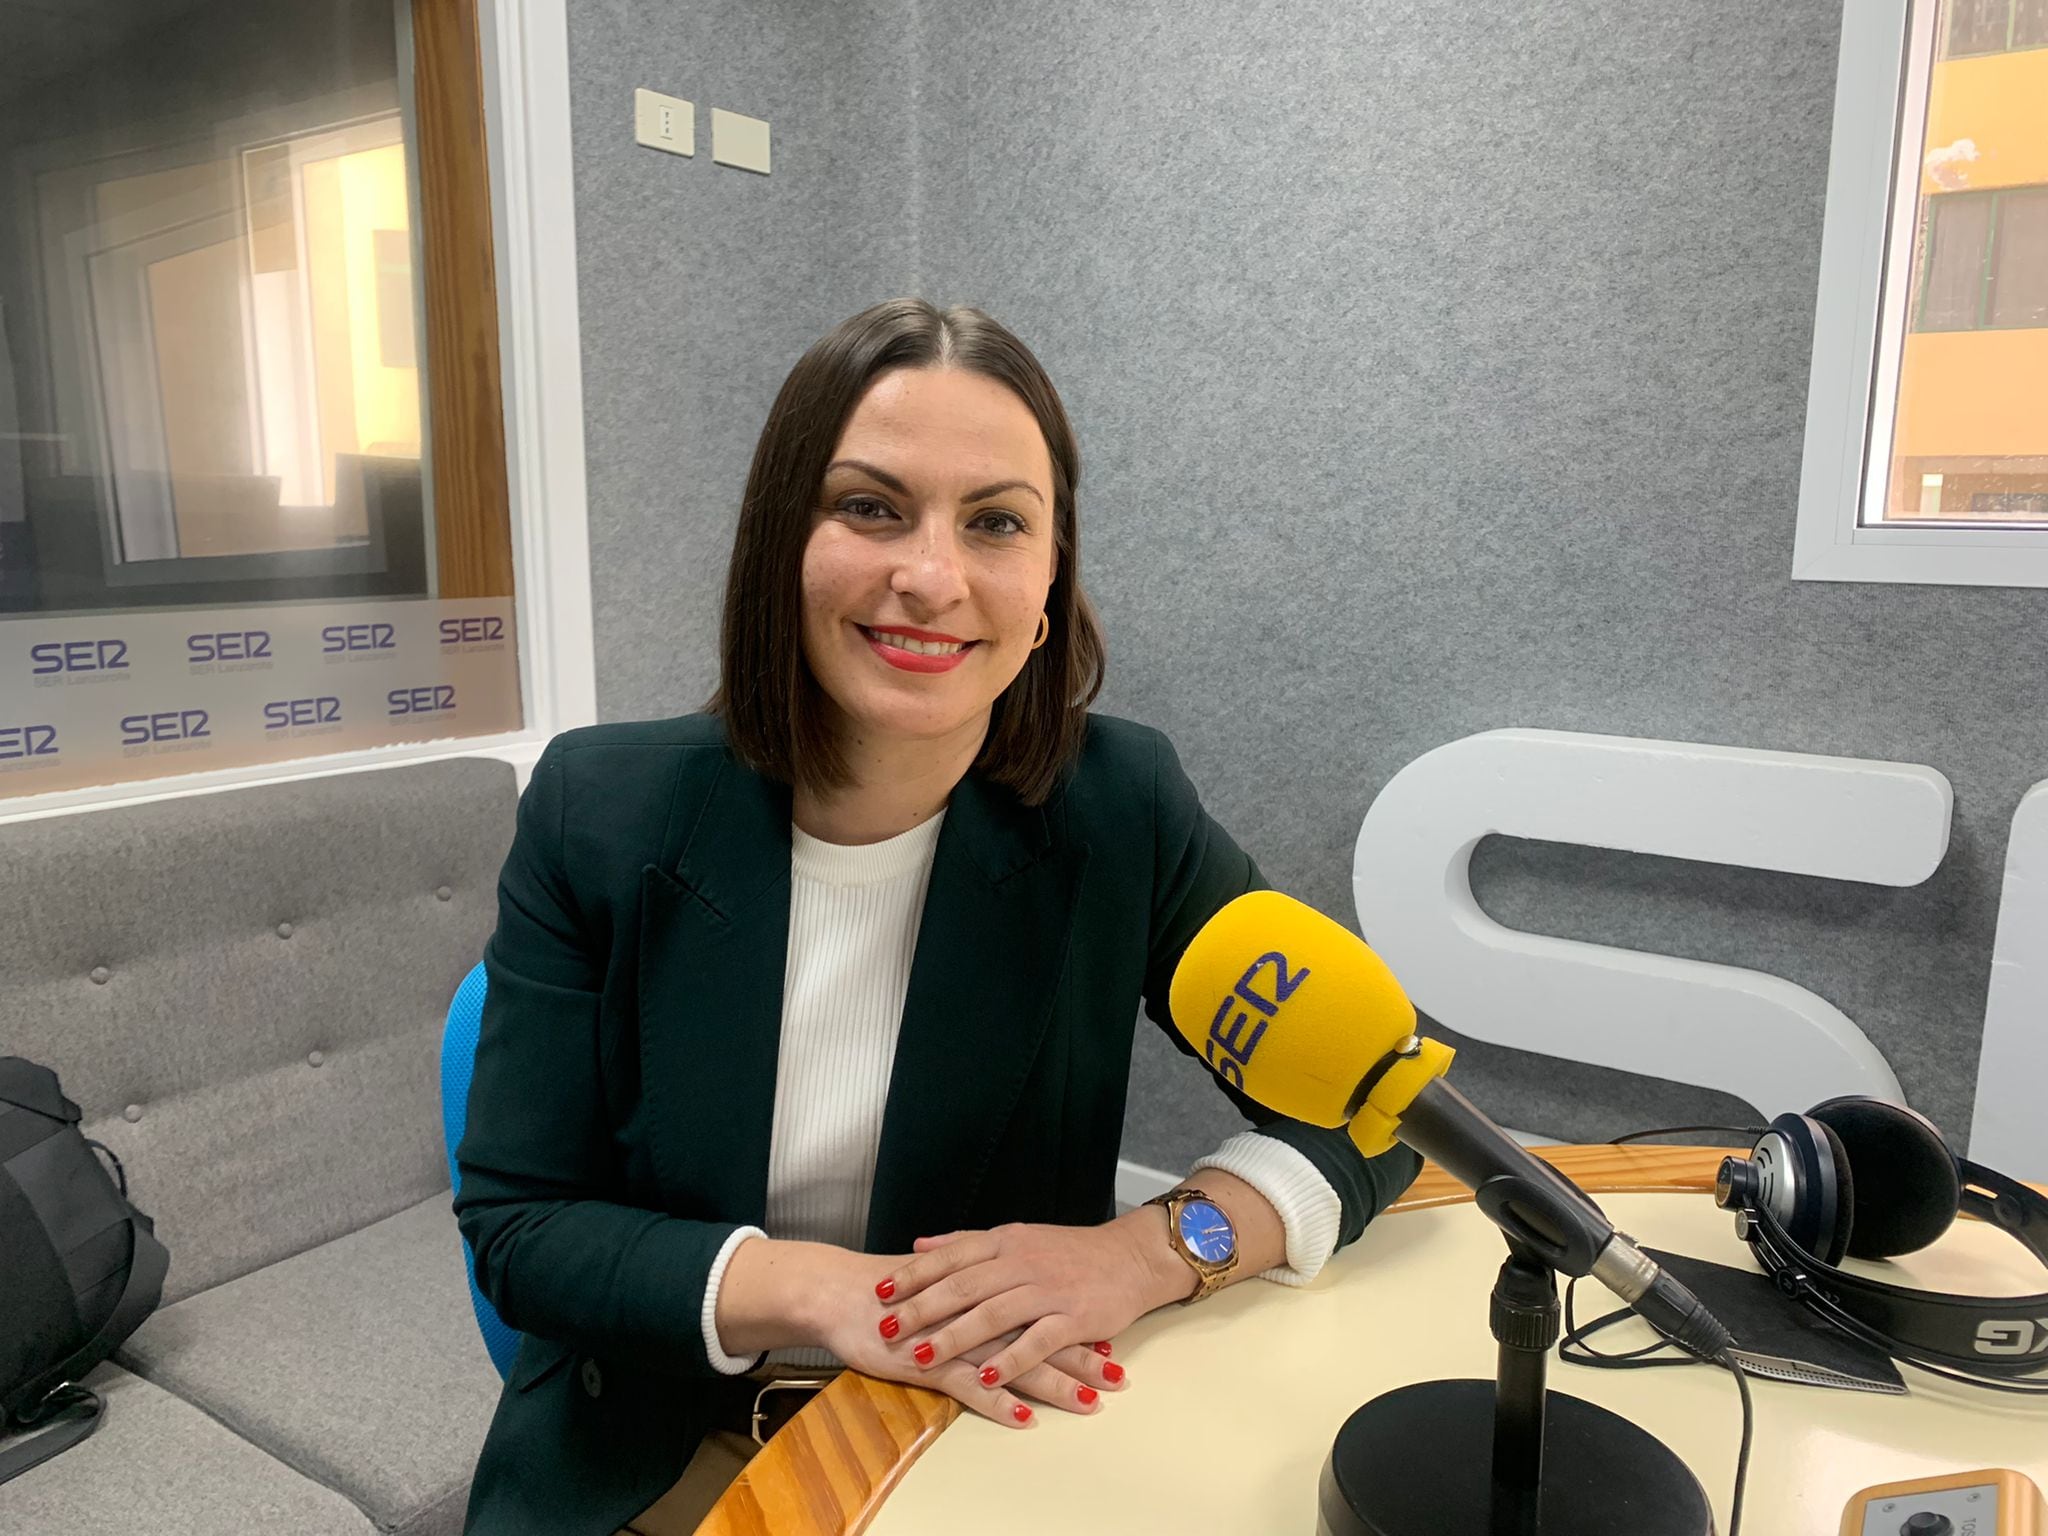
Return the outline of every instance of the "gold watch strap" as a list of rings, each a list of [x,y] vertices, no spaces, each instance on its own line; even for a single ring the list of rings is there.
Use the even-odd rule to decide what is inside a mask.
[[[1215,1200],[1199,1189],[1186,1188],[1167,1191],[1146,1201],[1145,1205],[1161,1205],[1164,1209],[1168,1220],[1167,1239],[1170,1247],[1197,1274],[1199,1283],[1191,1295],[1180,1299],[1179,1305],[1190,1305],[1205,1298],[1221,1288],[1234,1272],[1239,1258],[1235,1245],[1229,1258],[1222,1261],[1204,1260],[1189,1250],[1181,1240],[1178,1231],[1179,1209],[1187,1201],[1200,1200],[1213,1205]]]

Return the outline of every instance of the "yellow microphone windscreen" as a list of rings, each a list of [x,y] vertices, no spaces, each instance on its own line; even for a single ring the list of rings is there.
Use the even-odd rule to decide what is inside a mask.
[[[1278,891],[1256,891],[1240,896],[1219,910],[1191,941],[1172,978],[1168,1002],[1175,1025],[1212,1069],[1255,1101],[1293,1119],[1325,1127],[1346,1125],[1351,1097],[1368,1071],[1416,1029],[1416,1013],[1386,965],[1361,940],[1328,916]]]

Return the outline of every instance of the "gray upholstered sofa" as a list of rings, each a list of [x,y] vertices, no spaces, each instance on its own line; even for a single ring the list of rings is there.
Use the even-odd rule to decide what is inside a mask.
[[[104,1393],[108,1417],[93,1438],[0,1488],[0,1531],[12,1536],[456,1533],[499,1384],[471,1313],[440,1130],[437,1049],[448,1002],[493,930],[496,879],[512,835],[517,790],[508,764],[471,758],[355,773],[0,826],[0,1051],[53,1066],[95,1137],[122,1158],[134,1202],[153,1217],[172,1258],[161,1309],[88,1382]]]

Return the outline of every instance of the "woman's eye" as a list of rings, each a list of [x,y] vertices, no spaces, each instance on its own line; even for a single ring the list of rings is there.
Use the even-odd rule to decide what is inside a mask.
[[[856,496],[843,499],[839,504],[839,509],[856,518],[867,520],[876,520],[893,514],[887,504],[871,497]]]
[[[1015,513],[998,510],[982,514],[976,521],[976,526],[984,527],[989,531],[1005,537],[1017,535],[1026,531],[1026,525]]]

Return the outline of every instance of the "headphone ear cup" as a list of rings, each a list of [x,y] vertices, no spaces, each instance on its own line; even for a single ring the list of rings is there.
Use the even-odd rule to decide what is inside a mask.
[[[1839,1265],[1846,1253],[1851,1251],[1858,1211],[1854,1173],[1843,1141],[1833,1127],[1817,1118],[1815,1123],[1825,1144],[1825,1155],[1833,1159],[1835,1199],[1832,1224],[1814,1233],[1814,1240],[1806,1244],[1807,1249],[1829,1266]]]
[[[1962,1191],[1960,1170],[1954,1154],[1931,1121],[1906,1106],[1872,1098],[1852,1096],[1829,1100],[1810,1111],[1810,1117],[1828,1128],[1838,1146],[1844,1170],[1854,1167],[1855,1200],[1843,1196],[1849,1230],[1847,1252],[1856,1257],[1878,1259],[1917,1251],[1938,1239],[1956,1219]]]
[[[1839,1262],[1847,1242],[1851,1217],[1844,1183],[1848,1175],[1842,1146],[1828,1126],[1807,1116],[1789,1113],[1775,1117],[1752,1151],[1743,1180],[1745,1202],[1770,1213],[1796,1248],[1830,1265]]]

